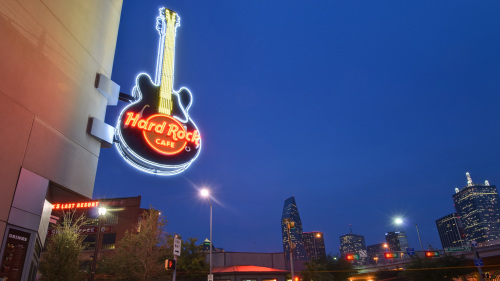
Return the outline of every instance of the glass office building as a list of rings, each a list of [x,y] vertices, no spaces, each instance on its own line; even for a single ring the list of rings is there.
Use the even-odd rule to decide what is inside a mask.
[[[312,232],[304,232],[303,235],[304,244],[306,252],[310,260],[317,260],[319,259],[324,260],[326,259],[326,254],[324,240],[324,236],[322,232],[314,231]]]
[[[293,260],[308,260],[308,256],[305,249],[304,245],[303,234],[303,230],[301,221],[296,203],[293,196],[285,200],[282,216],[281,224],[282,234],[283,247],[285,255],[287,261],[290,261],[290,250],[289,235],[292,244],[296,246],[293,251]],[[288,231],[288,226],[287,221],[295,224]]]
[[[364,236],[350,233],[340,236],[340,253],[344,259],[347,254],[356,254],[360,255],[360,260],[354,260],[353,263],[355,265],[365,264],[368,258],[364,257],[361,257],[360,251],[366,251],[366,246]]]
[[[441,242],[443,248],[465,246],[465,237],[463,225],[457,213],[453,213],[436,220],[436,224]]]
[[[393,232],[388,232],[384,235],[386,235],[386,241],[388,245],[390,251],[406,251],[406,247],[407,249],[409,247],[407,237],[404,231],[395,231]]]
[[[467,173],[468,184],[460,190],[457,188],[454,195],[452,196],[456,210],[464,226],[465,234],[466,238],[470,241],[475,241],[484,244],[498,244],[500,237],[500,209],[498,192],[496,186],[490,185],[488,181],[483,184],[476,184],[472,182],[469,173]]]

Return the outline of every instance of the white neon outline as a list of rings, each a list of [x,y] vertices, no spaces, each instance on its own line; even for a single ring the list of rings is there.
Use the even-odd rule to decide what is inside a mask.
[[[154,162],[144,158],[135,153],[124,141],[120,128],[125,111],[134,104],[138,103],[142,100],[143,96],[138,87],[138,80],[140,76],[145,75],[148,77],[152,84],[159,86],[161,74],[161,66],[163,63],[163,51],[166,22],[164,14],[164,8],[159,8],[160,14],[156,19],[161,21],[161,30],[157,28],[160,34],[160,40],[155,78],[158,81],[153,82],[148,73],[141,73],[136,76],[136,86],[132,89],[133,95],[137,100],[125,107],[120,113],[115,131],[115,136],[118,140],[118,144],[115,146],[118,152],[125,160],[129,164],[135,168],[146,173],[166,176],[179,174],[188,168],[198,157],[201,151],[202,139],[200,134],[198,149],[194,158],[184,164],[178,165],[167,165]],[[185,87],[181,87],[178,91],[172,90],[172,94],[177,96],[177,104],[184,116],[182,117],[176,116],[172,116],[184,124],[190,121],[198,132],[200,132],[196,125],[189,116],[188,111],[192,104],[193,98],[189,89]],[[183,89],[187,91],[190,97],[190,101],[186,108],[182,107],[179,94]],[[176,20],[175,29],[180,26],[180,17],[176,13]],[[173,67],[172,79],[173,79],[175,70],[175,56],[174,54]]]

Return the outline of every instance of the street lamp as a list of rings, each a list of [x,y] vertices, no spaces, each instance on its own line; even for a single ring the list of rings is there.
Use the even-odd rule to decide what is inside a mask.
[[[91,274],[90,281],[94,281],[95,279],[95,275],[97,260],[98,259],[99,245],[100,235],[102,223],[102,217],[106,216],[107,209],[103,207],[99,207],[98,210],[98,229],[95,242],[94,249],[94,256],[92,262]]]
[[[421,249],[422,251],[423,249],[423,248],[420,235],[418,227],[418,226],[415,222],[415,225],[419,241],[419,242]],[[394,222],[396,225],[400,225],[403,224],[403,219],[399,218],[396,218],[394,221]]]
[[[295,226],[295,222],[292,221],[291,218],[286,218],[282,220],[286,223],[287,230],[287,234],[289,246],[290,258],[291,277],[292,281],[295,281],[294,275],[293,258],[293,254],[294,244],[291,240],[291,228],[294,228]]]
[[[210,250],[209,254],[210,272],[210,278],[212,275],[212,205],[210,199],[210,193],[208,189],[202,189],[200,192],[200,193],[202,197],[206,197],[210,206]]]

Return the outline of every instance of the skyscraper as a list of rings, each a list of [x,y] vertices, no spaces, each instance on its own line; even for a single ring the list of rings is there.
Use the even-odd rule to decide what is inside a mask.
[[[313,232],[304,232],[303,235],[304,244],[306,252],[310,260],[326,259],[326,254],[324,241],[324,237],[322,232],[315,231]]]
[[[406,247],[407,249],[409,247],[407,239],[405,232],[401,231],[396,231],[392,232],[388,232],[384,235],[386,235],[386,241],[388,245],[390,251],[406,251]]]
[[[465,238],[464,230],[463,225],[457,213],[453,213],[436,220],[436,224],[441,242],[443,248],[464,246],[465,244],[464,238]]]
[[[304,246],[302,225],[297,206],[293,196],[285,200],[282,216],[281,224],[282,234],[283,247],[285,255],[287,261],[290,261],[290,246],[288,237],[290,236],[291,243],[296,247],[293,250],[293,261],[302,260],[309,260]],[[288,231],[287,221],[293,223],[293,226]]]
[[[366,250],[366,246],[364,236],[356,234],[351,233],[340,236],[340,253],[344,259],[347,254],[356,254],[360,255],[359,251],[364,251]],[[361,256],[359,260],[355,260],[354,259],[353,264],[357,265],[366,263],[366,257],[361,258]]]
[[[456,188],[455,193],[452,197],[454,202],[455,208],[463,223],[466,237],[470,241],[475,241],[484,244],[496,244],[500,241],[494,241],[500,239],[500,209],[498,192],[495,185],[490,185],[488,181],[483,184],[477,184],[473,183],[469,173],[467,171],[467,185],[460,190]]]

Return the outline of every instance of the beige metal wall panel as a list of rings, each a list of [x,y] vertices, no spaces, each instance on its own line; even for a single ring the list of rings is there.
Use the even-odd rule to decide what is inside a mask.
[[[92,153],[78,145],[60,133],[49,126],[38,118],[35,118],[23,166],[27,169],[45,177],[58,184],[69,188],[74,191],[87,197],[91,198],[93,189],[98,158]]]
[[[1,138],[0,153],[0,163],[2,163],[0,171],[0,221],[7,221],[8,216],[20,172],[34,117],[31,113],[21,107],[12,100],[0,92],[0,134]]]
[[[33,214],[41,216],[44,206],[45,198],[47,194],[47,190],[49,185],[49,181],[45,178],[22,167],[17,185],[16,190],[12,204],[12,208],[13,207],[29,212]]]
[[[42,246],[44,246],[48,230],[50,219],[51,214],[53,207],[53,205],[46,200],[45,200],[43,209],[39,226],[38,233],[39,236],[42,244]]]
[[[97,72],[110,73],[116,42],[116,36],[119,22],[119,14],[108,1],[67,1],[74,4],[76,8],[66,12],[58,10],[60,6],[70,5],[64,1],[49,1],[51,7],[40,1],[22,1],[6,0],[0,2],[0,32],[2,39],[0,46],[0,75],[1,79],[0,90],[55,129],[98,157],[100,149],[100,143],[86,133],[88,118],[92,116],[104,120],[106,105],[106,100],[94,87],[95,76]],[[97,30],[112,28],[104,41],[88,35]],[[68,19],[61,21],[62,17],[81,17],[82,12],[88,18],[80,27]],[[100,20],[105,18],[117,26],[110,27],[110,23],[105,26],[89,18],[89,12]],[[94,40],[91,47],[81,44],[87,40]],[[48,8],[57,9],[53,11]],[[93,35],[98,37],[103,35]]]
[[[100,0],[88,0],[84,1],[78,0],[41,0],[51,10],[54,15],[87,51],[104,70],[104,74],[111,78],[112,66],[114,58],[115,47],[121,10],[121,0],[108,0],[104,1]],[[103,50],[102,46],[110,46]]]
[[[10,225],[14,225],[22,227],[33,231],[37,231],[39,229],[40,221],[41,216],[33,214],[29,212],[16,208],[12,207],[9,216],[8,222]]]

